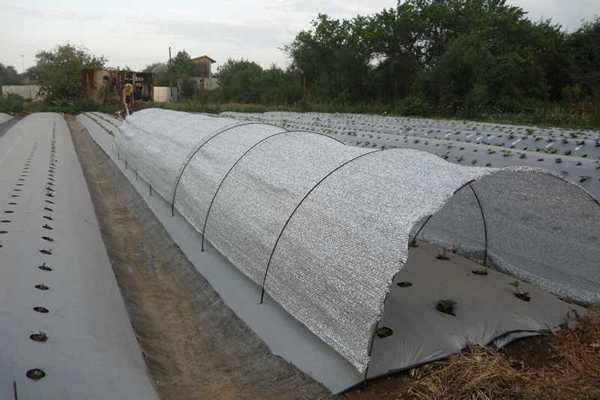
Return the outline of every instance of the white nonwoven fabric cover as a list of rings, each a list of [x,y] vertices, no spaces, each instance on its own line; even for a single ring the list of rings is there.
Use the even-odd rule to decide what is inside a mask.
[[[295,318],[363,373],[368,366],[370,344],[392,282],[407,260],[409,236],[426,217],[441,210],[442,220],[435,216],[422,234],[447,243],[452,241],[451,223],[468,230],[457,235],[474,248],[482,242],[481,215],[462,189],[456,197],[455,192],[470,182],[481,196],[484,210],[489,219],[490,257],[508,271],[522,275],[550,289],[586,301],[597,299],[600,286],[597,263],[600,206],[582,189],[540,170],[528,168],[499,169],[467,167],[451,164],[429,153],[403,149],[380,151],[345,146],[328,137],[312,133],[293,132],[267,125],[242,125],[231,119],[151,109],[135,113],[123,123],[116,138],[117,152],[169,202],[179,175],[183,171],[177,190],[175,208],[200,232],[206,223],[205,237],[242,272],[261,286],[264,279],[266,292]],[[565,252],[557,261],[548,256],[534,264],[528,264],[566,233],[572,236],[568,243],[578,243],[576,247],[561,246],[560,251]],[[513,225],[510,219],[529,215],[531,206],[535,208],[536,223],[534,231],[528,231],[527,219]],[[544,227],[559,226],[555,233],[544,235]],[[195,150],[195,155],[184,170],[183,165]],[[569,266],[564,265],[565,258],[572,260]],[[206,222],[206,213],[215,198]]]

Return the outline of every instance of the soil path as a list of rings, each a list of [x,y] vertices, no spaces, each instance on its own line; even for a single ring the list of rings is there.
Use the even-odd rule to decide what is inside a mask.
[[[225,400],[230,399],[328,399],[332,397],[325,388],[282,359],[270,353],[268,348],[225,304],[204,278],[196,271],[151,212],[143,200],[75,118],[66,115],[72,136],[89,188],[104,241],[133,325],[146,358],[150,373],[161,398],[170,400],[199,399]]]

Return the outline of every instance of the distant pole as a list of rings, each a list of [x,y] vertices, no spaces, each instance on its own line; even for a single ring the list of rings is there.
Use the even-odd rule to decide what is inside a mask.
[[[24,55],[23,54],[21,55],[20,55],[22,63],[22,73],[25,73],[24,57]]]
[[[170,99],[168,100],[172,101],[173,99],[173,94],[172,75],[172,65],[171,50],[171,46],[169,46],[169,65],[168,67],[169,79]]]

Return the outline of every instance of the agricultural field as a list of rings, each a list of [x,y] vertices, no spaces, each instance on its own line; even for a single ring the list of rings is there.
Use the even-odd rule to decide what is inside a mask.
[[[0,185],[0,400],[199,400],[600,400],[600,0],[536,0],[226,1],[194,7],[182,0],[143,7],[144,18],[137,18],[119,2],[37,2],[4,1],[0,19]]]
[[[256,114],[236,113],[229,112],[222,115],[244,121],[258,121],[282,126],[290,130],[318,131],[334,137],[349,145],[376,148],[409,148],[426,151],[437,155],[450,162],[465,165],[492,167],[502,167],[523,165],[551,170],[568,180],[582,186],[596,197],[600,196],[600,132],[554,128],[543,128],[462,121],[399,117],[391,117],[376,115],[273,112]]]

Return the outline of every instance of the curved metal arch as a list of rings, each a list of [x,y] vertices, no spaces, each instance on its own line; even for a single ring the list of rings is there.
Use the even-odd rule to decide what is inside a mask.
[[[454,191],[453,196],[455,195],[463,189],[468,186],[471,190],[478,204],[482,219],[484,230],[484,240],[485,244],[484,253],[483,265],[487,267],[487,259],[488,237],[487,224],[484,212],[479,198],[475,190],[472,186],[472,182],[476,182],[476,178],[467,182]],[[383,317],[383,312],[381,316],[376,323],[370,339],[368,355],[371,356],[378,327]],[[413,238],[409,243],[409,247],[415,245],[418,236],[429,222],[435,214],[431,214],[426,219],[419,229],[418,229]],[[366,382],[368,378],[368,373],[370,364],[370,360],[368,361],[362,381]],[[385,295],[384,304],[386,303],[390,292]],[[393,279],[395,279],[395,275]]]
[[[476,178],[467,182],[454,191],[453,196],[454,196],[459,192],[466,187],[469,187],[472,192],[477,203],[481,214],[484,233],[484,252],[483,265],[487,267],[488,243],[488,234],[487,223],[484,211],[480,199],[472,185],[473,182],[476,182]],[[418,230],[409,245],[413,245],[416,243],[418,235],[419,235],[432,218],[434,214],[429,215],[423,224]]]
[[[549,176],[568,184],[576,187],[582,191],[591,201],[600,207],[600,200],[594,196],[594,195],[581,185],[577,183],[570,181],[565,178],[554,173],[551,173],[544,171],[542,173]]]
[[[484,251],[483,266],[487,266],[488,250],[488,232],[486,219],[484,211],[479,197],[477,193],[470,183],[468,186],[472,192],[478,204],[482,220],[484,232]]]
[[[242,126],[255,125],[265,125],[287,130],[287,129],[271,124],[258,122],[252,121],[254,122],[246,122],[236,123],[225,127],[218,130],[210,136],[205,140],[196,146],[187,156],[185,161],[179,171],[174,187],[172,195],[171,204],[171,212],[173,217],[174,211],[176,195],[179,184],[185,171],[185,170],[196,154],[208,143],[213,139],[221,134],[225,133],[231,130]]]
[[[418,236],[424,228],[428,223],[433,216],[433,214],[432,214],[428,216],[424,222],[420,227],[415,234],[413,238],[409,243],[409,247],[415,247],[416,245],[416,241]]]
[[[347,165],[365,156],[384,151],[379,149],[371,152],[364,153],[351,159],[346,161],[329,172],[324,176],[309,190],[307,192],[293,210],[284,224],[276,240],[269,257],[261,286],[260,301],[259,303],[262,304],[264,299],[265,289],[265,283],[272,259],[278,244],[284,232],[295,213],[312,192],[323,182],[330,176]]]
[[[293,133],[298,133],[315,134],[329,138],[335,140],[339,142],[339,140],[323,134],[315,132],[303,131],[297,130],[299,131],[285,131],[276,133],[266,137],[262,139],[253,145],[244,152],[235,162],[226,173],[221,180],[212,198],[206,213],[201,234],[201,251],[204,251],[205,234],[207,226],[207,222],[215,200],[219,192],[225,181],[233,170],[243,158],[255,148],[269,139],[276,136],[284,134]]]

